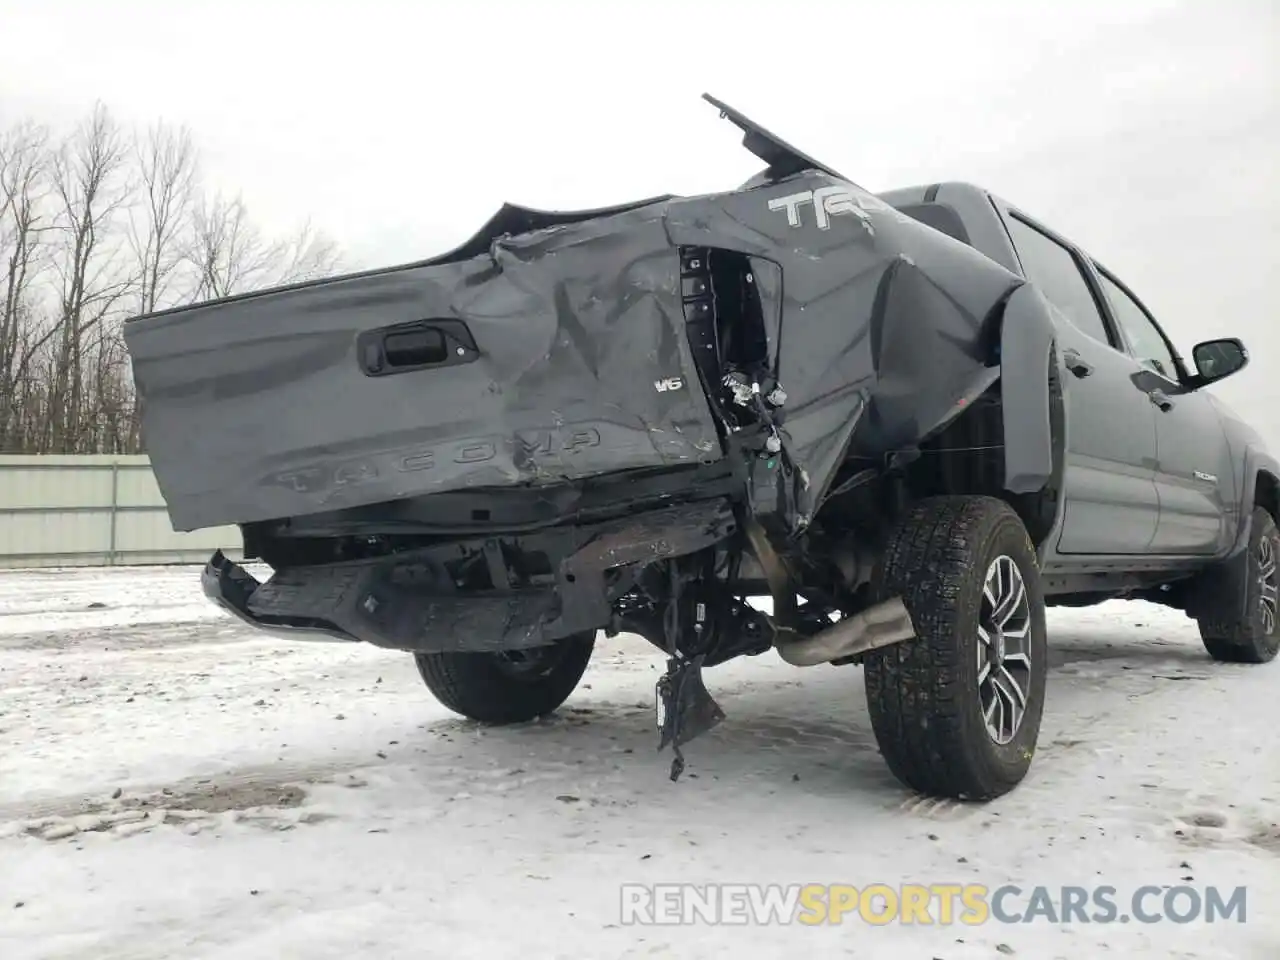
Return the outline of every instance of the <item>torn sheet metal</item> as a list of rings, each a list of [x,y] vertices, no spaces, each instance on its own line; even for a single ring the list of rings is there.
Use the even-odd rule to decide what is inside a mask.
[[[678,293],[678,262],[666,236],[662,203],[495,240],[477,257],[375,272],[177,311],[127,324],[126,337],[142,402],[145,443],[176,529],[294,516],[461,488],[554,483],[616,471],[679,466],[721,457],[719,438],[705,397],[696,386]],[[439,362],[398,371],[387,362],[371,377],[360,339],[396,337],[398,324],[460,319],[476,348],[465,362]],[[451,356],[471,345],[441,338]]]
[[[733,250],[749,258],[767,333],[770,373],[785,392],[785,404],[772,413],[789,473],[759,483],[749,501],[783,512],[784,527],[797,531],[811,516],[849,450],[871,457],[917,442],[951,418],[998,375],[991,343],[993,320],[1019,279],[980,253],[901,214],[869,193],[821,170],[808,170],[739,190],[694,198],[661,198],[602,211],[550,215],[507,206],[467,245],[434,260],[204,304],[132,321],[124,331],[142,401],[144,439],[174,526],[178,530],[311,514],[458,489],[545,486],[611,473],[716,462],[735,450],[694,362],[682,303],[681,248]],[[1036,466],[1031,462],[1017,469],[1024,488]]]

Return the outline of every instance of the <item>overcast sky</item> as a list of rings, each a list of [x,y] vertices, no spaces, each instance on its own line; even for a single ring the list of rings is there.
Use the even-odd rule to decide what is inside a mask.
[[[504,199],[543,208],[593,207],[666,192],[689,194],[734,186],[758,166],[700,94],[708,90],[873,191],[940,179],[969,179],[988,186],[1083,245],[1137,290],[1187,354],[1195,340],[1238,334],[1252,347],[1253,368],[1217,389],[1280,444],[1280,8],[1278,0],[1009,0],[833,2],[512,0],[311,2],[0,0],[0,126],[23,114],[58,123],[77,118],[99,97],[127,122],[164,118],[193,128],[213,182],[241,192],[257,218],[282,230],[309,215],[365,266],[422,258],[463,241]]]

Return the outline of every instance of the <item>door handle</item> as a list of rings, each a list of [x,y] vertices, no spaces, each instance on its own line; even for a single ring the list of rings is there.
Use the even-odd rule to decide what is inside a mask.
[[[1172,409],[1174,405],[1171,399],[1161,390],[1157,388],[1149,392],[1148,396],[1152,403],[1157,406],[1160,410],[1166,412]]]
[[[1072,349],[1068,349],[1063,353],[1064,362],[1067,368],[1072,374],[1078,378],[1084,378],[1089,376],[1093,371],[1093,367],[1082,358],[1078,352]]]

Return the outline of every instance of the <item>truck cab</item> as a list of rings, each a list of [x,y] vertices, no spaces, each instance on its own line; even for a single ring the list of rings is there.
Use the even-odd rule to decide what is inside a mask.
[[[1225,555],[1235,546],[1242,518],[1240,504],[1252,502],[1223,425],[1223,409],[1188,367],[1156,320],[1132,289],[1084,250],[1013,204],[974,184],[951,182],[891,191],[879,196],[899,211],[978,251],[1035,285],[1056,310],[1059,354],[1067,375],[1064,390],[1066,413],[1062,523],[1043,551],[1047,568],[1060,571],[1058,588],[1074,591],[1084,574],[1093,590],[1111,580],[1142,580],[1142,574],[1194,568],[1209,558]],[[1237,371],[1246,358],[1238,340],[1211,349],[1227,349],[1234,358],[1220,369]]]

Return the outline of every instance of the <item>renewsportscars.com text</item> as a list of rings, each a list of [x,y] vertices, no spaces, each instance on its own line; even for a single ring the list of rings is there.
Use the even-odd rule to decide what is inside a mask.
[[[1022,886],[1010,884],[993,887],[977,884],[873,884],[862,887],[844,884],[787,884],[624,884],[621,889],[621,923],[630,925],[759,924],[821,925],[858,922],[875,925],[959,925],[1052,923],[1063,924],[1247,922],[1247,891],[1245,887],[1143,885],[1125,893],[1112,886]]]

